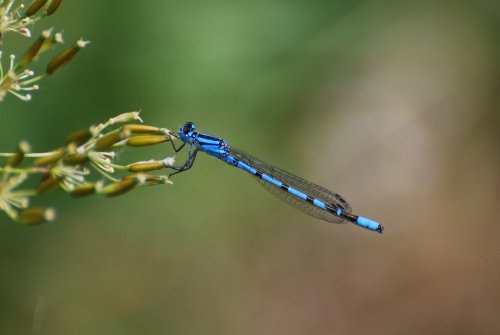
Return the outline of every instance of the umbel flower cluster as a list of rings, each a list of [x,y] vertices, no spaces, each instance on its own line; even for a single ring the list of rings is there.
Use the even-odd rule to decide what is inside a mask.
[[[30,38],[32,34],[30,27],[41,19],[54,14],[61,4],[62,0],[33,0],[30,5],[26,6],[23,1],[9,0],[0,0],[0,102],[4,100],[7,94],[9,93],[25,101],[31,100],[32,96],[30,92],[39,89],[38,82],[47,76],[51,75],[70,62],[73,57],[90,42],[81,39],[72,46],[61,52],[48,62],[44,73],[36,75],[29,67],[38,60],[40,55],[53,48],[57,45],[63,43],[62,33],[54,33],[52,29],[45,30],[40,35],[24,53],[19,59],[13,54],[9,55],[7,64],[3,64],[3,44],[7,33],[14,32],[26,37]]]
[[[150,174],[149,172],[171,167],[174,162],[174,157],[168,157],[162,160],[141,161],[125,165],[115,163],[117,149],[125,147],[144,147],[173,140],[177,137],[167,129],[141,124],[139,112],[129,112],[110,118],[107,122],[71,133],[67,137],[64,145],[52,151],[43,153],[31,153],[29,144],[22,141],[13,153],[0,153],[0,157],[5,157],[6,162],[0,169],[0,209],[13,220],[25,224],[34,224],[53,220],[55,215],[53,208],[30,207],[30,198],[46,193],[56,188],[60,188],[74,197],[81,197],[95,194],[111,197],[120,195],[139,187],[166,184],[171,183],[167,175]],[[35,187],[23,186],[34,184],[25,182],[31,177],[36,179]]]
[[[166,175],[149,174],[150,171],[171,167],[174,162],[173,158],[168,157],[162,160],[141,161],[126,165],[116,164],[116,150],[127,146],[136,147],[146,146],[173,140],[177,137],[167,129],[151,126],[143,125],[138,112],[129,112],[117,116],[104,123],[69,134],[60,147],[48,152],[32,153],[28,142],[21,142],[13,152],[0,153],[0,221],[5,215],[18,223],[33,224],[54,220],[56,212],[51,208],[36,207],[31,204],[33,198],[57,188],[59,188],[75,197],[80,197],[96,194],[110,197],[119,195],[139,187],[171,183]],[[39,90],[39,82],[46,77],[52,75],[70,62],[78,52],[90,42],[80,39],[48,61],[44,73],[36,74],[30,68],[47,51],[63,43],[62,34],[51,29],[43,31],[20,57],[10,54],[6,63],[2,62],[2,54],[7,35],[15,35],[31,39],[33,26],[38,21],[55,13],[60,7],[62,0],[0,0],[0,103],[10,94],[24,101],[32,100],[32,91]]]

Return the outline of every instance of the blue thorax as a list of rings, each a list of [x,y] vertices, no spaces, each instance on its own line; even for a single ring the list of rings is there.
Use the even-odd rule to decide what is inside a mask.
[[[196,125],[192,122],[186,122],[178,131],[178,135],[183,142],[193,145],[197,148],[207,153],[208,154],[222,159],[226,157],[228,153],[228,146],[226,141],[220,138],[205,134],[194,131],[196,129]]]

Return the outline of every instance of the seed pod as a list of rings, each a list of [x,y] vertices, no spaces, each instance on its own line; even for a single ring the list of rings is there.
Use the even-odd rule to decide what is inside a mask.
[[[75,187],[70,193],[73,197],[82,197],[94,194],[96,190],[95,184],[90,182],[82,184],[80,184]]]
[[[37,193],[40,194],[46,193],[52,190],[58,185],[61,180],[61,178],[50,174],[46,174],[42,176],[40,183],[37,188]]]
[[[38,224],[55,220],[55,212],[53,208],[32,207],[34,208],[23,209],[19,214],[18,219],[20,223],[30,225]]]
[[[130,191],[139,183],[139,179],[137,178],[125,178],[117,182],[104,186],[103,188],[99,190],[99,193],[104,195],[108,197],[112,197],[121,195]]]
[[[87,155],[83,154],[72,154],[63,157],[63,162],[66,164],[70,165],[74,165],[83,164],[87,162],[89,158],[88,157]]]
[[[58,162],[64,155],[64,149],[62,148],[58,148],[60,149],[55,150],[51,155],[39,158],[34,161],[34,165],[39,166],[45,166]]]
[[[89,140],[92,136],[92,134],[89,128],[85,128],[77,131],[73,132],[66,137],[66,143],[73,143],[78,146],[83,144]]]
[[[38,55],[41,48],[45,41],[48,37],[46,35],[42,33],[42,34],[31,46],[24,54],[20,59],[17,64],[16,66],[17,68],[21,68],[32,62],[37,55]]]
[[[52,0],[48,6],[47,9],[47,15],[49,16],[53,14],[59,7],[62,1],[63,0]]]
[[[47,74],[51,75],[52,74],[64,66],[71,61],[74,56],[83,48],[90,42],[87,41],[79,40],[76,44],[68,48],[60,53],[49,62],[46,69]]]
[[[11,156],[8,160],[7,165],[14,167],[18,166],[23,160],[25,156],[25,154],[29,152],[30,151],[30,147],[28,143],[24,141],[22,141],[14,153],[14,156]]]
[[[160,134],[165,133],[163,129],[158,127],[140,124],[127,124],[123,126],[123,129],[128,130],[133,134]]]
[[[27,17],[33,16],[34,15],[46,4],[48,0],[34,0],[28,8],[24,16]]]
[[[109,149],[115,144],[123,140],[124,140],[130,136],[130,132],[126,130],[123,130],[123,131],[111,133],[102,137],[97,141],[95,145],[95,149],[99,151]]]
[[[164,168],[165,166],[164,162],[162,161],[150,160],[152,161],[146,161],[138,162],[131,164],[127,167],[130,172],[145,172],[157,170]]]
[[[165,142],[170,140],[170,137],[166,135],[138,135],[140,136],[136,136],[132,137],[126,141],[127,146],[137,147],[148,146],[157,144]]]

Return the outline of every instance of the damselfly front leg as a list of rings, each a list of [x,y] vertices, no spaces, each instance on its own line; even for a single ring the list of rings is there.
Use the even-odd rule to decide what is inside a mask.
[[[185,142],[178,148],[176,148],[173,139],[172,141],[172,137],[170,141],[170,142],[173,148],[173,149],[176,153],[183,149],[186,144]]]
[[[190,145],[188,151],[188,157],[183,165],[178,167],[168,167],[174,170],[176,171],[168,175],[169,178],[174,175],[185,171],[190,169],[193,165],[196,158],[196,156],[199,150],[198,148],[194,148],[194,150],[192,145]],[[185,143],[176,151],[177,152],[181,150]]]

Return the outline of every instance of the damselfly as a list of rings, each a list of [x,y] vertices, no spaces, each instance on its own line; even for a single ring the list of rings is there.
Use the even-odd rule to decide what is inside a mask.
[[[171,142],[176,152],[180,151],[187,143],[188,147],[188,158],[181,167],[171,167],[175,170],[170,176],[187,170],[191,168],[198,152],[202,151],[223,161],[230,165],[241,169],[251,174],[263,187],[288,204],[310,215],[332,223],[345,223],[350,222],[367,229],[381,233],[384,228],[377,222],[351,213],[351,207],[343,197],[338,194],[264,162],[250,155],[231,146],[223,139],[194,131],[196,127],[193,122],[186,122],[178,131],[177,137],[184,143],[178,148]]]

